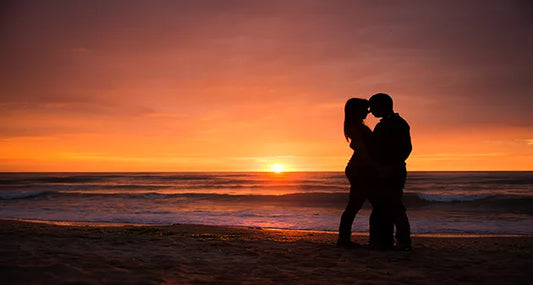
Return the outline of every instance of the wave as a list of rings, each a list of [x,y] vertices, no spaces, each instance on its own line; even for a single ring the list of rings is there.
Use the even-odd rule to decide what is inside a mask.
[[[497,196],[498,195],[492,194],[446,194],[426,193],[413,193],[421,199],[430,202],[462,202],[469,201],[482,200]]]
[[[115,173],[117,174],[101,173],[73,174],[63,173],[52,174],[48,173],[28,174],[20,173],[11,177],[0,179],[0,185],[24,185],[47,184],[68,184],[101,183],[121,181],[184,181],[191,180],[195,181],[202,180],[212,180],[217,178],[217,176],[210,174],[189,174],[185,173],[181,174],[149,173]]]
[[[94,182],[100,182],[105,181],[118,176],[107,175],[105,176],[54,176],[32,177],[28,177],[5,179],[0,179],[0,185],[24,185],[47,184],[74,184]]]
[[[196,182],[203,181],[219,184],[231,184],[240,183],[247,184],[254,183],[254,184],[273,180],[265,173],[113,173],[115,174],[105,173],[71,174],[67,173],[40,173],[34,174],[16,173],[3,179],[0,175],[0,185],[26,184],[43,183],[67,183],[74,183],[73,184],[94,182],[125,181],[155,181],[153,182],[192,181]],[[290,183],[299,183],[303,181],[313,181],[316,179],[310,178],[305,178],[301,179],[291,179]],[[318,180],[322,182],[323,178]]]
[[[253,180],[219,180],[211,178],[204,181],[189,182],[190,176],[182,181],[164,181],[165,179],[154,180],[152,184],[145,181],[132,183],[132,181],[114,181],[110,180],[106,181],[101,178],[93,178],[71,177],[69,178],[50,178],[40,179],[38,184],[34,179],[30,184],[27,180],[20,179],[11,181],[5,180],[0,180],[0,191],[26,190],[47,188],[54,191],[85,190],[87,191],[104,189],[111,190],[145,190],[149,191],[172,190],[203,190],[246,189],[261,191],[262,189],[269,190],[294,190],[294,192],[307,191],[343,191],[347,190],[347,185],[338,185],[322,181],[294,181],[278,183],[266,184]],[[83,183],[80,180],[86,179]]]
[[[202,208],[239,209],[244,208],[261,209],[265,208],[274,209],[294,209],[298,208],[309,210],[319,209],[340,211],[345,208],[349,197],[348,193],[299,193],[279,195],[238,195],[207,193],[189,193],[169,194],[152,192],[136,193],[100,193],[48,191],[29,191],[23,192],[0,193],[0,205],[20,209],[33,204],[32,208],[49,207],[50,203],[61,205],[69,205],[73,203],[83,205],[133,205],[151,208],[166,207],[183,209],[192,208]],[[422,193],[406,193],[402,199],[408,211],[434,212],[440,215],[447,215],[447,213],[480,213],[484,215],[496,215],[500,214],[509,215],[524,215],[533,216],[533,196],[505,195],[429,195]],[[363,209],[371,210],[371,204],[365,201]]]
[[[16,192],[4,193],[0,193],[0,200],[9,200],[22,199],[33,198],[41,196],[45,196],[51,194],[56,193],[58,192],[52,191],[32,191],[28,192]]]
[[[173,199],[177,198],[188,199],[196,199],[227,202],[235,201],[242,202],[252,201],[265,202],[305,203],[318,204],[330,204],[343,203],[347,202],[348,197],[348,193],[316,192],[283,194],[281,195],[229,194],[207,193],[161,193],[155,192],[113,193],[81,191],[77,192],[65,191],[51,191],[41,190],[39,191],[9,192],[0,192],[0,200],[29,199],[39,198],[44,196],[57,198],[68,197],[88,198],[92,197],[109,198],[136,199]],[[488,194],[449,194],[419,193],[409,192],[404,194],[403,200],[406,205],[415,206],[433,204],[437,204],[494,201],[533,202],[533,196],[508,195]]]

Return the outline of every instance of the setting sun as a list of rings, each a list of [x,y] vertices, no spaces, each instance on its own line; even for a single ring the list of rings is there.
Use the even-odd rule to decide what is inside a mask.
[[[285,169],[284,165],[280,164],[274,164],[272,165],[271,166],[271,171],[276,173],[280,173],[285,171]]]

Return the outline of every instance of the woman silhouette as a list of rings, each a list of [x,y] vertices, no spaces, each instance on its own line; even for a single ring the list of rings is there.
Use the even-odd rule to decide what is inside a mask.
[[[345,109],[344,134],[354,152],[346,167],[345,172],[350,184],[350,192],[349,201],[347,206],[341,217],[337,246],[349,248],[360,247],[360,244],[351,241],[351,228],[356,215],[361,208],[364,202],[369,196],[371,190],[374,186],[377,179],[377,165],[372,156],[372,150],[373,146],[372,139],[372,131],[362,121],[367,117],[369,104],[366,99],[352,98],[346,102]]]

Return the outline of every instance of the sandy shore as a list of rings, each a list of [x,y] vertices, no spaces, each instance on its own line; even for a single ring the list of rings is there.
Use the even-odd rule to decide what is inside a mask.
[[[377,252],[364,248],[351,250],[339,249],[334,246],[336,235],[331,233],[241,228],[194,225],[152,226],[90,225],[86,224],[60,225],[4,220],[0,220],[0,284],[58,284],[62,283],[93,284],[111,283],[116,284],[280,284],[502,284],[533,284],[533,237],[443,237],[415,236],[413,252]],[[363,242],[367,236],[358,236]]]

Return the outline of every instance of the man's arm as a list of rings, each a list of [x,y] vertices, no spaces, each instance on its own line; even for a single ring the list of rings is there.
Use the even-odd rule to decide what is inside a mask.
[[[408,158],[412,150],[412,145],[411,141],[410,130],[408,126],[400,135],[399,141],[401,142],[399,152],[400,158],[403,162],[404,161]]]
[[[393,134],[392,138],[394,151],[391,153],[394,154],[393,161],[398,163],[403,162],[408,158],[412,150],[412,146],[410,132],[410,127],[405,121],[401,120],[402,121],[397,121],[397,125],[393,129]]]

